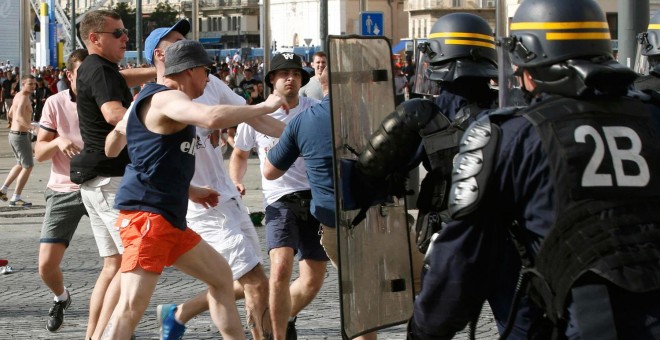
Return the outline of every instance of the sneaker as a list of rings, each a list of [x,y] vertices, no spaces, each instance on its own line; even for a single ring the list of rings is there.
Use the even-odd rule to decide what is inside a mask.
[[[47,327],[48,331],[54,332],[58,331],[61,327],[63,323],[65,310],[70,306],[71,302],[71,298],[70,293],[68,299],[64,301],[54,302],[52,307],[50,309],[48,314]]]
[[[297,331],[295,325],[296,319],[297,321],[297,315],[292,321],[288,321],[285,340],[297,340]]]
[[[5,201],[9,200],[8,199],[7,193],[5,192],[1,192],[0,190],[0,200]]]
[[[0,274],[4,274],[2,275],[13,273],[13,268],[11,266],[7,265],[3,267],[1,267],[0,272]]]
[[[176,321],[174,316],[177,309],[177,304],[165,304],[157,306],[157,318],[159,326],[160,332],[160,340],[177,340],[181,339],[186,329],[185,325],[182,325]]]
[[[0,259],[0,267],[2,267],[6,266],[9,262],[8,260],[4,259]]]
[[[16,199],[18,200],[10,201],[9,200],[9,205],[12,206],[27,207],[31,207],[33,203],[25,201],[22,199]]]

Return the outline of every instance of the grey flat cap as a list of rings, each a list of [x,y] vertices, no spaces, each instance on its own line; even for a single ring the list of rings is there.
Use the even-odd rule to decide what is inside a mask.
[[[166,76],[184,71],[185,70],[201,66],[213,65],[213,62],[203,47],[199,42],[191,40],[179,40],[165,49],[165,70],[164,75]]]

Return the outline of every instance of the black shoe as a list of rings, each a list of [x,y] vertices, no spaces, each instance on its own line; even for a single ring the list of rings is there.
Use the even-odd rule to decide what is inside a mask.
[[[68,299],[64,301],[56,302],[52,306],[49,311],[47,323],[47,329],[51,332],[55,332],[61,328],[64,318],[64,313],[66,309],[70,306],[71,302],[71,296],[69,295]]]
[[[295,323],[297,319],[297,317],[295,317],[294,320],[288,322],[287,326],[286,335],[286,340],[297,340],[297,333],[295,325]]]

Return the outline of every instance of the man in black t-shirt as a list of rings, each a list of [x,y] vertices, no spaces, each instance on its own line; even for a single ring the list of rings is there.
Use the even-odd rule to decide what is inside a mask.
[[[119,211],[112,209],[115,194],[129,160],[125,149],[117,158],[109,158],[105,156],[104,147],[106,136],[123,117],[132,100],[129,88],[143,83],[155,77],[155,69],[133,69],[122,71],[131,73],[125,79],[119,71],[118,64],[123,58],[128,37],[120,16],[116,12],[105,10],[96,10],[86,14],[80,26],[80,34],[89,54],[77,71],[77,105],[81,135],[85,146],[80,154],[74,157],[71,162],[71,180],[81,183],[81,195],[89,215],[100,256],[104,257],[104,266],[94,288],[90,301],[90,312],[86,337],[99,338],[115,305],[103,306],[104,297],[110,296],[109,301],[115,301],[119,294],[118,270],[120,266],[123,249],[118,230],[114,225]]]

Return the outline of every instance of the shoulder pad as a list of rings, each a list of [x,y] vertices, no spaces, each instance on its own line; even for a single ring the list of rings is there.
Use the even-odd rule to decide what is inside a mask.
[[[490,112],[488,115],[491,116],[510,116],[514,115],[519,111],[524,108],[526,108],[523,106],[511,106],[513,107],[508,107],[500,108]]]
[[[495,163],[494,159],[500,134],[500,127],[491,122],[491,114],[482,117],[471,125],[465,132],[461,141],[459,151],[454,160],[452,175],[452,183],[449,195],[448,208],[453,219],[458,219],[467,215],[475,210],[484,194],[489,176]],[[514,111],[507,111],[510,116]]]

